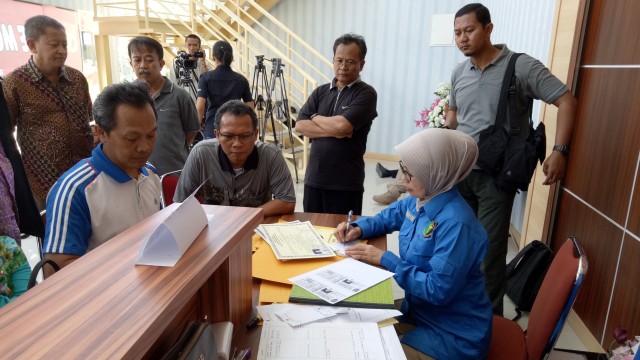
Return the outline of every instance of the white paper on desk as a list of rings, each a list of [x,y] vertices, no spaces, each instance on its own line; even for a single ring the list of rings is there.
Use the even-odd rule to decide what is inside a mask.
[[[347,307],[325,306],[320,307],[339,312],[338,315],[316,321],[319,322],[342,323],[352,323],[379,322],[402,315],[400,311],[392,309],[349,308]],[[293,309],[314,307],[313,305],[291,304],[272,304],[257,306],[257,310],[264,321],[285,322],[276,314],[293,311]]]
[[[331,318],[326,319],[327,322],[340,323],[350,322],[352,323],[359,322],[363,323],[368,322],[374,322],[376,323],[387,320],[391,318],[397,317],[403,315],[400,311],[393,309],[381,309],[359,308],[345,308],[347,311]]]
[[[278,260],[286,260],[331,257],[335,256],[333,251],[323,239],[317,233],[309,221],[298,223],[286,223],[264,224],[260,227],[266,241],[270,246]]]
[[[255,232],[260,236],[271,246],[271,245],[267,236],[267,235],[262,227],[262,225],[260,225],[254,229],[254,233]],[[293,220],[295,221],[285,222],[287,224],[299,224],[300,222],[300,220]]]
[[[373,323],[340,324],[320,323],[314,323],[298,328],[293,328],[286,324],[274,322],[265,322],[262,330],[257,360],[279,360],[283,359],[292,360],[325,359],[354,359],[385,360],[386,358],[377,324]]]
[[[328,302],[334,304],[369,288],[388,278],[392,277],[393,273],[364,263],[351,258],[345,259],[289,279],[288,280]]]
[[[275,313],[276,316],[293,327],[296,327],[337,316],[342,312],[347,312],[346,308],[325,306],[315,306],[297,306],[288,308]]]
[[[360,240],[350,240],[352,241],[344,242],[335,242],[329,243],[329,245],[335,252],[341,256],[345,257],[346,256],[345,249],[349,247],[354,246],[360,243]]]
[[[174,266],[180,258],[186,251],[202,230],[208,223],[208,218],[202,206],[192,194],[183,202],[161,223],[146,237],[138,253],[136,261],[136,265],[170,266]]]
[[[394,326],[386,326],[379,329],[381,337],[383,347],[385,354],[387,360],[406,360],[406,357],[404,351],[400,342]]]

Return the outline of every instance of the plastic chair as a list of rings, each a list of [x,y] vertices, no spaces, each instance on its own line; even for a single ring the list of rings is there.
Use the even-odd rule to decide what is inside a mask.
[[[163,208],[172,204],[174,195],[179,179],[182,170],[178,170],[169,172],[161,176],[161,183],[162,187],[161,198],[161,203]]]
[[[569,237],[565,242],[554,257],[538,293],[529,316],[528,329],[524,332],[517,323],[511,320],[498,316],[493,317],[492,339],[487,360],[515,360],[519,359],[530,360],[546,359],[553,348],[557,340],[582,284],[588,267],[588,262],[583,250],[575,238]]]

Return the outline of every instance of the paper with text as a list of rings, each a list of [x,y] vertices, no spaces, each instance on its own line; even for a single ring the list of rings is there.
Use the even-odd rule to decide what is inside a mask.
[[[270,322],[264,321],[257,358],[259,360],[279,360],[338,359],[342,360],[351,359],[386,360],[379,330],[375,323],[334,324],[326,323],[314,323],[298,328],[294,328],[284,323]]]
[[[329,303],[334,304],[356,294],[361,292],[382,281],[393,276],[393,273],[364,263],[350,258],[345,259],[334,263],[288,279],[293,283],[314,294]]]
[[[136,261],[136,265],[170,266],[174,266],[208,223],[208,218],[202,206],[193,194],[174,209],[171,214],[150,233],[145,239],[138,253]]]
[[[407,360],[407,359],[394,327],[392,326],[387,326],[379,329],[380,333],[383,347],[385,354],[387,360]]]
[[[327,317],[314,320],[314,322],[347,323],[363,323],[372,322],[379,323],[395,317],[402,316],[401,312],[397,310],[385,309],[353,308],[348,307],[320,306],[293,304],[272,304],[257,306],[257,310],[265,321],[285,322],[279,314],[286,313],[288,317],[295,318],[299,311],[308,311],[299,309],[310,309],[325,308],[321,311],[332,311],[337,313],[336,316]],[[303,322],[299,318],[298,321]]]
[[[287,323],[291,326],[296,327],[314,322],[331,318],[336,316],[342,312],[347,312],[346,308],[323,306],[295,306],[293,307],[289,307],[275,313],[276,316],[281,320]]]
[[[310,222],[297,223],[265,224],[260,226],[260,231],[267,242],[271,247],[277,259],[282,260],[313,258],[331,257],[335,256],[334,252],[322,238],[318,234],[313,227]]]

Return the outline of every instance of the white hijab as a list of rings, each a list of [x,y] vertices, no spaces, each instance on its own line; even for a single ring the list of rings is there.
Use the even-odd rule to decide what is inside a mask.
[[[439,128],[429,128],[413,135],[403,142],[395,147],[405,165],[411,173],[427,191],[426,197],[421,199],[419,207],[436,196],[447,191],[468,176],[475,164],[478,156],[478,150],[476,142],[469,136],[459,131]]]

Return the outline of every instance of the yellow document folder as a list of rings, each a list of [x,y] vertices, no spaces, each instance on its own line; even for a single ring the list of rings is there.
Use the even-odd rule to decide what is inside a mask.
[[[302,274],[333,263],[342,259],[337,256],[328,258],[308,259],[281,261],[277,259],[269,246],[260,246],[256,252],[252,255],[252,276],[256,278],[287,284],[293,284],[287,279]]]
[[[261,304],[282,303],[286,303],[288,302],[292,287],[291,285],[271,281],[263,280],[260,285],[259,302]]]

